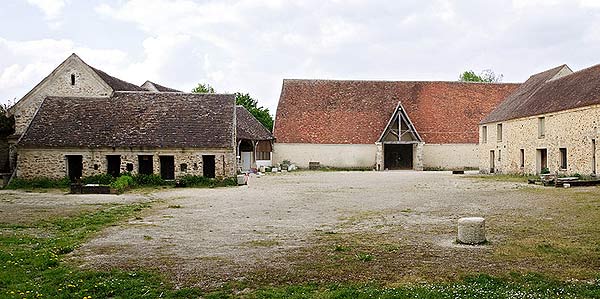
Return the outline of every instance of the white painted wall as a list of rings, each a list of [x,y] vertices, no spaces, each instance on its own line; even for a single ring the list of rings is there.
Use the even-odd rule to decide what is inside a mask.
[[[423,150],[423,167],[428,168],[439,167],[447,169],[451,169],[468,167],[475,168],[479,167],[479,158],[478,156],[479,152],[477,144],[425,144]]]
[[[302,168],[308,168],[310,162],[320,162],[321,166],[326,166],[344,168],[369,168],[374,167],[376,156],[376,144],[316,144],[294,143],[274,143],[273,161],[274,165],[280,163],[284,160],[288,160],[293,163]]]

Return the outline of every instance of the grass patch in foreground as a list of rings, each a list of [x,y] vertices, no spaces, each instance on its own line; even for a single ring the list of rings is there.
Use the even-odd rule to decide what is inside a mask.
[[[464,178],[473,178],[487,180],[495,181],[516,182],[520,182],[527,183],[529,178],[530,179],[539,179],[539,176],[533,175],[527,175],[507,174],[490,174],[486,175],[474,175],[464,176]]]

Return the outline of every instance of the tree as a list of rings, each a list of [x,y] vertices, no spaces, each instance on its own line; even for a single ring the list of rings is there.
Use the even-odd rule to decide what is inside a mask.
[[[503,74],[496,74],[490,69],[485,69],[480,74],[476,74],[475,72],[471,70],[463,72],[459,77],[459,81],[464,82],[483,82],[496,83],[501,82],[503,78]]]
[[[209,84],[208,83],[206,84],[198,84],[198,86],[191,90],[193,91],[190,92],[195,93],[215,93],[215,91],[213,87]]]
[[[6,137],[14,133],[14,127],[15,121],[14,116],[8,116],[8,105],[0,104],[0,137]]]
[[[244,106],[261,124],[271,132],[272,132],[274,120],[273,119],[268,108],[260,107],[258,105],[258,101],[252,98],[248,93],[244,94],[238,92],[235,93],[236,99],[236,104]]]
[[[258,101],[254,99],[247,93],[243,93],[237,92],[235,94],[236,104],[243,106],[267,129],[272,132],[274,122],[272,117],[268,108],[260,107],[258,105]],[[197,88],[192,89],[192,93],[215,93],[214,88],[208,84],[198,84]]]

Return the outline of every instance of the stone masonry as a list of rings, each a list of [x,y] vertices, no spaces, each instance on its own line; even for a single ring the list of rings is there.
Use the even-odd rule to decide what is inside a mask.
[[[495,167],[496,173],[534,174],[540,171],[538,163],[538,149],[546,149],[548,169],[553,173],[568,175],[578,173],[582,175],[590,175],[598,166],[598,144],[600,137],[599,131],[600,123],[600,105],[595,105],[552,113],[510,120],[502,122],[502,141],[498,141],[497,134],[498,123],[489,123],[479,126],[480,136],[479,152],[480,172],[485,173],[490,173],[490,152],[494,151]],[[567,148],[567,168],[561,168],[560,148]],[[538,136],[539,117],[545,117],[545,133],[543,137]],[[521,168],[521,149],[524,149],[524,164]],[[482,135],[484,125],[487,131],[487,141]],[[596,148],[594,153],[593,139],[596,141]],[[592,164],[596,156],[596,166]]]

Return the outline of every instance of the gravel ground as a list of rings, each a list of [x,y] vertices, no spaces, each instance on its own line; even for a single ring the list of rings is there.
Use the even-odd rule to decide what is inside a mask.
[[[46,193],[37,193],[13,190],[0,190],[0,223],[9,224],[26,224],[35,222],[53,217],[74,215],[83,211],[88,211],[97,209],[107,205],[149,201],[148,197],[133,194],[114,196],[116,195],[72,195],[64,193],[59,190],[50,190]]]
[[[177,285],[190,283],[206,287],[214,286],[229,281],[243,280],[261,270],[265,280],[274,275],[269,268],[289,273],[297,270],[298,265],[318,258],[319,246],[337,242],[369,243],[396,244],[394,248],[404,250],[396,255],[406,259],[405,267],[414,266],[414,260],[420,260],[420,265],[452,263],[459,265],[469,258],[473,267],[497,267],[487,259],[493,246],[468,247],[454,244],[456,224],[459,217],[474,216],[486,216],[491,244],[503,242],[507,237],[506,228],[532,217],[541,218],[552,212],[545,208],[549,197],[530,190],[537,188],[525,184],[466,178],[445,172],[390,171],[386,172],[301,172],[251,177],[248,185],[234,188],[206,189],[171,189],[151,194],[160,201],[144,218],[132,220],[122,226],[107,228],[102,236],[90,241],[75,252],[72,258],[83,267],[98,268],[152,268],[167,273]],[[357,240],[340,237],[361,236]]]

